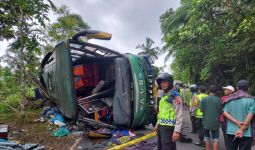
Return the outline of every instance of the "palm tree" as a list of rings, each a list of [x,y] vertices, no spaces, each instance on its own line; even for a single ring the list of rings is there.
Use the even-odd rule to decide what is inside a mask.
[[[168,33],[175,30],[182,25],[186,24],[187,22],[191,20],[191,2],[188,0],[181,0],[182,5],[175,11],[174,11],[171,9],[170,9],[163,14],[162,14],[160,18],[161,18],[160,23],[161,21],[161,29],[163,33]],[[168,42],[168,37],[167,39],[168,34],[165,34],[164,38],[163,36],[163,42],[164,40],[165,44],[162,48],[160,52],[162,54],[166,53],[167,55],[165,56],[164,63],[166,63],[172,55],[173,57],[174,55],[174,51],[175,51],[172,46],[172,42]]]
[[[152,47],[155,42],[151,39],[147,37],[145,43],[146,44],[141,44],[140,46],[140,44],[135,48],[138,49],[142,49],[143,51],[137,54],[142,55],[146,55],[150,56],[153,61],[156,61],[154,60],[158,59],[159,51],[160,53],[160,48],[158,47]]]

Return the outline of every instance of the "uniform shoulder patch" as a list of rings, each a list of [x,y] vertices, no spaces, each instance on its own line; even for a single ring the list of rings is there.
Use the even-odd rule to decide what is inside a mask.
[[[170,95],[174,98],[180,96],[180,94],[175,90],[171,90],[170,93]]]

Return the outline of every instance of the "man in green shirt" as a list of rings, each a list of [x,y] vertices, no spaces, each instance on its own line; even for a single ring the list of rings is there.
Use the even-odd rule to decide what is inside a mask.
[[[215,85],[211,85],[209,89],[209,96],[203,99],[200,103],[199,107],[200,109],[203,113],[203,117],[204,133],[204,141],[206,146],[206,150],[210,150],[210,132],[213,142],[213,150],[218,150],[219,135],[220,121],[220,116],[222,111],[221,108],[221,102],[220,97],[216,96],[215,93],[217,93],[217,88]]]
[[[240,80],[237,84],[237,89],[238,91],[234,93],[228,98],[223,110],[224,111],[223,115],[228,119],[227,126],[227,150],[237,150],[239,147],[239,150],[251,150],[252,142],[252,125],[251,120],[252,120],[255,108],[255,102],[254,97],[250,96],[247,91],[248,91],[249,85],[248,81],[244,80]]]

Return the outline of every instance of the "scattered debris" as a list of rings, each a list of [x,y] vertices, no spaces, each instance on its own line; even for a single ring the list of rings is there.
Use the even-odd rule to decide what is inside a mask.
[[[7,140],[8,138],[8,125],[0,125],[0,138],[5,139]]]
[[[126,147],[134,145],[141,142],[153,137],[156,135],[156,132],[151,132],[153,133],[150,133],[144,136],[137,138],[133,137],[128,140],[130,141],[126,141],[129,139],[127,138],[121,139],[120,143],[121,142],[124,142],[118,145],[118,144],[119,143],[115,144],[108,143],[108,146],[112,147],[108,150],[117,150],[126,148]],[[148,145],[152,145],[154,144],[150,144]],[[146,141],[145,143],[147,143]]]
[[[70,150],[74,150],[77,149],[78,144],[82,141],[83,137],[79,137],[81,138],[76,139],[75,143],[74,143],[70,149]]]
[[[63,126],[59,127],[55,132],[54,130],[51,134],[51,136],[57,137],[60,137],[65,136],[71,134],[71,133],[67,127]]]
[[[23,129],[21,129],[20,132],[27,132],[29,130]]]
[[[106,128],[101,128],[97,130],[96,129],[96,133],[97,133],[105,135],[110,136],[112,135],[112,131],[110,129]]]
[[[60,114],[56,112],[52,112],[48,115],[50,115],[50,118],[49,123],[52,124],[56,125],[60,127],[67,125],[64,123],[64,119],[61,114]]]
[[[88,136],[88,137],[93,138],[110,138],[111,136],[103,134],[98,133],[95,131],[91,131],[93,130],[89,131]]]
[[[80,136],[84,134],[84,131],[75,131],[71,133],[73,134],[72,135],[76,136]]]
[[[13,150],[45,150],[45,147],[43,146],[38,145],[40,144],[19,144],[15,142],[6,140],[4,142],[1,138],[0,141],[0,149]]]
[[[47,108],[46,106],[41,114],[41,115],[40,119],[35,120],[38,122],[44,122],[46,118],[47,119],[48,119],[49,124],[52,125],[54,124],[55,125],[59,127],[58,129],[54,130],[54,129],[50,127],[49,130],[51,132],[51,136],[57,137],[61,137],[66,136],[70,134],[71,134],[71,132],[68,128],[65,123],[65,121],[63,117],[60,113],[56,107],[54,107],[48,106]]]
[[[33,123],[38,122],[45,122],[45,119],[43,117],[39,117],[41,118],[35,119],[31,122],[35,122]]]
[[[113,147],[114,146],[123,144],[128,142],[132,139],[131,138],[130,136],[124,136],[117,138],[119,137],[113,136],[110,141],[107,145],[109,147]]]
[[[112,130],[112,136],[120,137],[125,136],[129,136],[129,131],[127,130]]]

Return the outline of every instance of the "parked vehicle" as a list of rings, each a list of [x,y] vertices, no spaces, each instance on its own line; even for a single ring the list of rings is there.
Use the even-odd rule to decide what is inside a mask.
[[[86,40],[92,39],[111,40],[111,34],[92,30],[86,30],[80,32],[73,36],[73,38],[59,43],[55,47],[53,51],[48,53],[41,62],[41,68],[40,81],[63,115],[68,118],[79,121],[91,126],[98,125],[113,128],[119,127],[134,128],[143,126],[150,123],[151,110],[153,107],[153,100],[152,89],[154,81],[151,63],[148,57],[131,54],[122,54],[118,52],[99,45],[93,44],[87,41]],[[81,40],[81,37],[85,37],[85,41]]]

